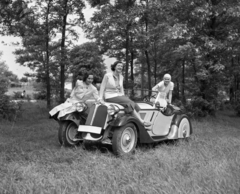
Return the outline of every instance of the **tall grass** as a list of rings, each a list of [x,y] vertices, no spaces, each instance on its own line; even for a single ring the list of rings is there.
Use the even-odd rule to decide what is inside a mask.
[[[150,145],[142,145],[138,146],[135,153],[131,156],[119,158],[114,156],[110,146],[87,142],[79,147],[71,148],[60,147],[57,138],[57,134],[58,124],[52,120],[49,120],[45,104],[25,103],[22,117],[16,121],[15,125],[9,122],[1,123],[0,128],[0,194],[29,193],[29,194],[52,193],[61,194],[114,193],[139,193],[188,194],[216,193],[231,194],[240,194],[240,119],[232,116],[230,112],[218,114],[216,118],[209,118],[202,121],[193,121],[194,135],[187,141],[163,142],[158,144]]]

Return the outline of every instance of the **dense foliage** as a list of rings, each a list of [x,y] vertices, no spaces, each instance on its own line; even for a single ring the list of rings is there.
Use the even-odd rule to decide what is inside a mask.
[[[5,63],[6,62],[4,62],[0,60],[0,121],[2,119],[12,120],[16,118],[21,109],[21,104],[13,102],[11,100],[9,96],[5,95],[11,83],[11,81],[18,81],[17,78],[17,76],[10,71],[8,69]],[[0,58],[1,60],[1,52],[0,54]]]
[[[236,0],[116,0],[90,0],[86,1],[78,0],[51,0],[37,1],[34,5],[28,1],[20,0],[8,1],[4,0],[1,4],[2,8],[0,16],[2,24],[8,33],[23,37],[23,49],[16,51],[19,63],[26,65],[36,70],[38,80],[45,83],[48,105],[50,105],[52,87],[56,89],[61,101],[64,94],[64,82],[69,73],[73,73],[73,79],[77,71],[85,71],[84,67],[92,68],[91,62],[98,64],[97,60],[99,56],[99,64],[95,72],[101,81],[103,63],[100,55],[113,57],[125,63],[124,75],[125,79],[125,88],[135,88],[151,90],[154,85],[160,81],[165,73],[170,73],[175,84],[174,93],[174,100],[179,101],[195,115],[202,116],[215,113],[224,101],[228,100],[238,109],[238,95],[240,88],[240,60],[239,56],[240,46],[240,2]],[[86,36],[94,42],[75,47],[72,40],[77,40],[78,34],[74,27],[83,27]],[[96,10],[89,22],[85,22],[82,11],[87,1]],[[89,57],[91,49],[98,56],[94,58]],[[223,97],[220,93],[226,93],[227,98]],[[12,10],[18,10],[15,14]]]
[[[232,103],[237,104],[237,93],[240,89],[239,87],[240,79],[239,47],[240,39],[239,33],[240,11],[240,2],[236,0],[227,1],[227,0],[210,1],[200,0],[170,0],[172,1],[148,0],[127,0],[125,1],[109,1],[98,5],[91,22],[85,26],[86,32],[89,38],[94,38],[97,42],[104,53],[122,60],[126,63],[125,82],[136,82],[132,86],[137,85],[144,89],[148,88],[150,90],[152,86],[159,82],[165,73],[170,73],[175,84],[174,95],[174,100],[181,100],[184,106],[196,115],[203,116],[214,113],[225,99],[219,93],[226,92]],[[97,1],[88,1],[94,5]],[[186,104],[188,98],[190,103]]]

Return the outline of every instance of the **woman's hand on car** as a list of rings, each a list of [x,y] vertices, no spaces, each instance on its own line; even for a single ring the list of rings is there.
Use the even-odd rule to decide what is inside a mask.
[[[104,100],[99,98],[99,100],[98,98],[96,102],[98,103],[96,104],[100,104],[104,105],[105,104]]]

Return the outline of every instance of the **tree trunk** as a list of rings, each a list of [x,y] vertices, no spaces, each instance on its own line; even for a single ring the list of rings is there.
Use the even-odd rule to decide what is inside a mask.
[[[148,43],[146,41],[145,44],[145,53],[147,66],[148,74],[148,87],[149,93],[148,91],[149,98],[151,95],[151,69],[150,64],[149,55],[147,47]],[[146,11],[145,23],[145,27],[146,37],[148,36],[148,16]],[[146,10],[148,10],[148,2],[149,4],[148,0],[146,0]]]
[[[142,63],[141,68],[141,96],[142,100],[145,94],[144,93],[144,85],[143,87],[144,79],[144,68]]]
[[[149,98],[151,95],[151,87],[152,89],[151,84],[151,70],[150,66],[149,55],[147,50],[145,50],[146,61],[147,65],[148,75],[148,85],[149,93],[148,91]]]
[[[62,31],[61,48],[61,52],[60,71],[60,103],[63,103],[65,100],[64,94],[65,92],[65,61],[65,53],[66,55],[65,48],[65,37],[67,21],[67,14],[68,16],[67,10],[67,6],[68,0],[64,0],[63,9],[64,9],[64,13],[62,23]]]
[[[49,60],[49,16],[50,4],[52,0],[49,0],[48,3],[46,16],[46,20],[45,23],[46,21],[45,36],[46,36],[45,41],[46,51],[45,49],[46,54],[45,65],[46,63],[45,69],[46,67],[46,77],[47,93],[47,97],[46,95],[47,101],[47,108],[50,109],[51,105],[51,89],[50,78],[49,73],[50,75]]]
[[[181,95],[181,99],[184,105],[186,103],[185,90],[185,60],[183,60],[182,63],[182,80]]]
[[[134,74],[133,70],[134,66],[133,68],[134,54],[134,53],[135,52],[131,51],[131,79],[132,87],[131,85],[132,91],[132,95],[134,98]]]
[[[128,89],[128,76],[129,62],[129,26],[127,23],[126,34],[126,44],[125,42],[126,49],[125,56],[126,54],[125,58],[126,57],[125,76],[125,81],[126,89]]]
[[[158,84],[157,83],[157,52],[156,43],[154,43],[154,85]]]
[[[177,79],[176,82],[176,91],[174,88],[174,91],[176,99],[180,100],[178,99],[180,99],[179,95],[180,96],[179,94],[180,92],[179,79]]]

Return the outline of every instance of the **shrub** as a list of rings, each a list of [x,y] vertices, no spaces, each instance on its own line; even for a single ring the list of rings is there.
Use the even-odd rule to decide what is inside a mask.
[[[240,90],[239,90],[237,91],[236,92],[236,99],[233,103],[233,106],[235,111],[238,116],[240,116]]]
[[[8,79],[4,77],[0,77],[0,95],[3,95],[6,91],[7,93],[8,88],[7,90],[8,86]]]
[[[33,94],[33,98],[37,100],[45,100],[46,98],[46,93],[43,89],[42,91],[36,92]]]
[[[12,83],[11,82],[10,87],[22,87],[22,85],[18,83]]]
[[[187,103],[185,107],[187,111],[188,111],[190,115],[197,117],[204,117],[208,115],[215,115],[216,107],[216,106],[213,101],[210,102],[206,100],[201,97],[194,97],[191,101]]]
[[[11,121],[17,118],[22,109],[22,103],[19,103],[14,101],[10,101],[10,97],[6,95],[0,95],[0,119],[5,119]]]
[[[21,97],[21,93],[23,92],[17,91],[19,92],[14,92],[13,95],[13,97],[11,98],[16,99],[20,99]]]

